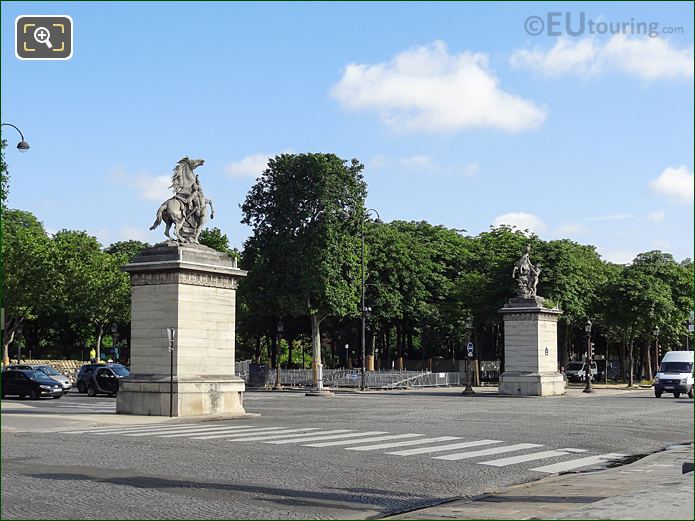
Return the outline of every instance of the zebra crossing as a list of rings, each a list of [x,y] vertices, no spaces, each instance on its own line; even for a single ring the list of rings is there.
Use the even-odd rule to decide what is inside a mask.
[[[157,424],[110,427],[99,427],[57,431],[63,434],[109,436],[122,436],[130,438],[142,438],[147,437],[168,439],[219,440],[235,443],[259,443],[271,445],[297,445],[317,449],[332,448],[359,452],[380,451],[389,456],[408,457],[427,457],[433,460],[454,461],[478,460],[474,464],[490,467],[502,468],[514,465],[531,464],[540,460],[559,460],[555,462],[531,468],[530,471],[549,474],[569,471],[624,458],[625,454],[615,453],[584,455],[589,451],[579,448],[565,448],[553,449],[537,443],[507,443],[501,440],[486,439],[468,440],[460,436],[432,436],[416,433],[391,433],[384,431],[356,431],[352,429],[322,429],[318,427],[266,426],[243,424],[236,422],[212,422],[200,424]]]

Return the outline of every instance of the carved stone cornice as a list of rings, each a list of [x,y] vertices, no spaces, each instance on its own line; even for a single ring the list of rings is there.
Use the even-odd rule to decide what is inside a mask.
[[[509,311],[503,313],[503,321],[538,321],[557,322],[559,318],[559,313],[550,313],[541,311],[535,312],[507,312]]]
[[[209,273],[193,271],[178,271],[159,271],[137,272],[131,272],[131,286],[161,285],[168,284],[180,284],[236,290],[238,285],[238,277],[216,273]]]

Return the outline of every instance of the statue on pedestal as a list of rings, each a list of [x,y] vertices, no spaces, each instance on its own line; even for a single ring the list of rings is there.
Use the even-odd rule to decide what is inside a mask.
[[[170,187],[174,192],[174,196],[163,203],[158,209],[156,219],[150,230],[157,228],[163,220],[166,224],[165,233],[166,237],[180,243],[199,243],[199,236],[202,229],[207,220],[207,205],[210,206],[211,213],[210,218],[214,218],[214,208],[211,200],[205,198],[198,175],[193,172],[197,167],[205,164],[203,159],[191,159],[184,157],[177,164],[172,173],[172,182]],[[175,239],[168,234],[173,224]]]
[[[537,286],[541,269],[539,265],[533,265],[530,260],[530,245],[526,245],[523,255],[516,263],[513,270],[512,277],[517,279],[518,287],[518,296],[522,298],[533,299],[537,298]]]

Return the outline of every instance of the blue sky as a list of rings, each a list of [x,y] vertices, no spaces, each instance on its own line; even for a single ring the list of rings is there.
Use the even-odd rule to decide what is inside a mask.
[[[32,147],[28,154],[17,153],[15,131],[4,126],[11,177],[9,206],[33,211],[49,230],[85,229],[106,244],[131,237],[158,243],[163,229],[148,231],[160,203],[166,198],[169,173],[181,156],[206,159],[199,172],[206,195],[216,203],[216,218],[210,223],[227,233],[233,245],[240,246],[249,233],[238,208],[268,155],[283,152],[332,152],[365,162],[369,207],[378,209],[383,219],[423,220],[476,233],[502,222],[532,228],[544,239],[567,238],[596,246],[605,259],[628,263],[637,252],[657,249],[672,252],[678,260],[693,256],[693,3],[404,3],[318,3],[128,2],[2,2],[2,121],[19,125]],[[69,14],[74,20],[74,55],[69,61],[22,62],[14,57],[14,20],[20,14]],[[656,23],[660,32],[656,37],[628,32],[578,35],[531,35],[524,29],[527,18],[538,15],[547,25],[549,12],[569,13],[575,32],[582,15],[587,23]]]

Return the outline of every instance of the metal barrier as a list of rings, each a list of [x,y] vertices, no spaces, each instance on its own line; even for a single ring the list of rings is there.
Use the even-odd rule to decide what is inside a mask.
[[[462,380],[460,372],[441,372],[380,370],[365,372],[365,387],[372,389],[389,389],[419,387],[433,387],[456,386],[461,385]],[[361,369],[324,369],[323,381],[326,388],[360,388],[362,381]],[[275,370],[260,366],[252,370],[240,372],[236,375],[245,380],[249,387],[271,387],[275,384],[276,374]],[[281,385],[291,387],[312,387],[313,369],[281,369],[280,374]]]

